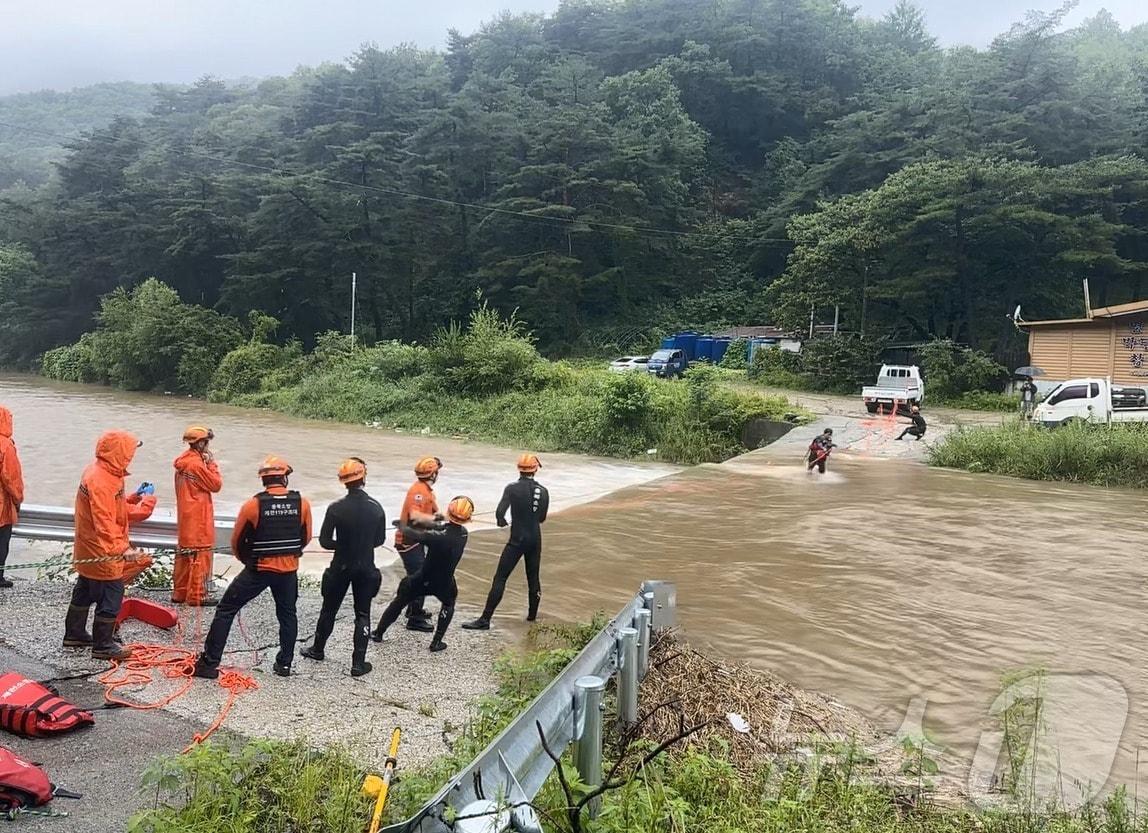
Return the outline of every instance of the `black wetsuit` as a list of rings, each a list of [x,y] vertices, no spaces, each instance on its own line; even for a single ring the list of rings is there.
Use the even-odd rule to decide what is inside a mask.
[[[420,570],[402,579],[392,600],[384,612],[373,635],[377,641],[399,617],[404,607],[414,598],[421,596],[435,596],[442,604],[431,646],[439,644],[453,616],[458,593],[455,571],[467,544],[468,536],[466,528],[460,524],[449,523],[430,529],[402,527],[403,541],[416,541],[425,546],[426,558]]]
[[[506,511],[511,512],[510,537],[501,555],[481,619],[489,621],[502,599],[507,581],[520,559],[524,558],[528,587],[528,620],[533,621],[536,617],[541,595],[540,564],[542,545],[541,525],[546,520],[549,503],[548,491],[532,477],[524,476],[507,486],[496,509],[496,521],[501,528],[507,526]]]
[[[926,434],[927,424],[925,420],[918,411],[910,415],[913,424],[909,426],[897,437],[898,441],[908,435],[914,436],[919,440]]]
[[[384,544],[388,529],[384,508],[362,488],[348,490],[346,496],[330,505],[326,511],[319,538],[322,548],[335,551],[330,566],[324,571],[321,587],[323,602],[316,629],[312,651],[322,655],[334,626],[336,616],[349,588],[353,593],[355,619],[353,653],[353,662],[360,663],[364,660],[370,633],[371,604],[381,585],[381,573],[374,563],[374,549]]]

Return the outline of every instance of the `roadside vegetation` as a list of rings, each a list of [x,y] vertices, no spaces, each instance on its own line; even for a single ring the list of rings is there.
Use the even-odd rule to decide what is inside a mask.
[[[748,380],[765,386],[793,390],[826,392],[846,395],[858,394],[862,386],[872,384],[880,368],[887,340],[849,335],[821,337],[805,343],[800,354],[778,349],[757,349],[749,363],[745,358],[747,346],[743,339],[732,343],[720,366],[730,370],[745,369]],[[971,410],[1014,412],[1019,411],[1019,396],[1002,392],[1009,377],[1008,370],[987,354],[938,338],[915,349],[925,382],[927,404],[948,406]]]
[[[600,815],[591,820],[578,806],[591,792],[564,755],[561,776],[552,775],[534,801],[546,829],[561,833],[1147,833],[1148,817],[1138,815],[1121,789],[1103,801],[1075,810],[1032,806],[1028,795],[1035,759],[1027,751],[1039,724],[1039,702],[1026,702],[1003,719],[1008,793],[1000,797],[1008,808],[982,812],[932,798],[936,763],[928,757],[926,742],[907,739],[879,778],[875,759],[859,744],[818,738],[815,727],[824,714],[795,728],[809,731],[789,736],[790,753],[779,753],[772,738],[731,735],[725,714],[732,697],[758,722],[792,692],[766,676],[752,683],[753,671],[721,665],[668,636],[643,688],[643,714],[659,714],[654,704],[676,690],[678,696],[657,716],[645,720],[630,738],[607,731],[604,770],[615,774],[614,786],[602,793]],[[337,750],[310,750],[305,743],[255,741],[232,748],[206,743],[190,753],[158,761],[144,777],[144,794],[154,794],[153,806],[135,815],[128,833],[227,829],[233,833],[322,830],[324,833],[362,833],[371,803],[358,793],[366,772]],[[533,650],[500,659],[497,669],[498,688],[492,695],[478,700],[472,721],[452,737],[451,752],[420,769],[402,767],[392,788],[384,823],[404,821],[420,809],[459,768],[466,766],[572,659],[605,622],[601,618],[584,626],[535,629]],[[685,733],[707,717],[712,730]],[[681,657],[677,672],[657,673]],[[736,678],[738,691],[730,691],[729,679]],[[672,740],[655,755],[657,743]]]
[[[986,472],[1038,480],[1079,482],[1102,486],[1148,488],[1148,425],[1093,426],[1082,423],[1050,429],[1018,422],[995,427],[962,428],[949,434],[929,451],[929,462],[933,465],[982,473]]]
[[[49,351],[41,362],[44,375],[61,380],[102,383],[137,390],[163,390],[207,396],[213,401],[272,409],[293,415],[478,439],[545,451],[568,451],[623,457],[641,456],[682,463],[720,461],[743,451],[742,434],[755,419],[799,421],[805,415],[782,398],[726,389],[717,368],[702,366],[691,369],[681,381],[659,381],[644,373],[610,374],[602,365],[545,360],[536,347],[533,336],[513,314],[506,318],[481,302],[464,324],[453,323],[437,332],[427,344],[382,343],[357,348],[346,334],[322,333],[308,354],[296,340],[281,345],[271,341],[279,322],[255,312],[245,324],[197,306],[180,303],[176,292],[153,278],[130,293],[118,289],[104,299],[96,328],[74,344]]]

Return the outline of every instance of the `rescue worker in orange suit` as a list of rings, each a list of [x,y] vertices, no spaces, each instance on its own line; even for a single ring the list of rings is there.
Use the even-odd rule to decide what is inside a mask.
[[[122,603],[125,585],[151,566],[152,560],[140,550],[132,546],[128,536],[129,524],[149,518],[155,504],[154,495],[144,495],[150,484],[145,484],[131,496],[125,495],[125,477],[140,442],[129,432],[114,430],[103,433],[97,442],[95,459],[83,472],[75,502],[75,540],[73,552],[74,568],[78,575],[65,621],[64,647],[91,647],[93,658],[119,660],[131,658],[131,651],[123,648],[115,639],[115,625]],[[88,615],[93,604],[95,609],[92,633],[87,632]]]
[[[0,588],[11,588],[13,583],[4,576],[4,569],[9,552],[13,528],[18,518],[19,510],[24,498],[24,485],[21,465],[15,444],[12,439],[13,429],[13,420],[11,412],[0,405]]]
[[[349,458],[340,465],[337,476],[347,489],[345,497],[331,504],[327,509],[319,536],[320,545],[325,549],[335,551],[331,564],[324,572],[321,585],[323,603],[316,627],[313,643],[301,651],[302,656],[318,661],[324,661],[326,643],[333,630],[336,616],[349,588],[353,592],[354,610],[354,630],[351,675],[357,677],[371,672],[373,666],[365,660],[371,629],[371,604],[381,585],[381,574],[374,562],[374,550],[385,543],[387,531],[386,515],[382,506],[365,491],[367,467],[361,458]]]
[[[218,678],[222,657],[234,619],[241,609],[265,590],[270,590],[274,600],[279,629],[279,650],[273,665],[274,674],[285,677],[290,675],[297,635],[298,566],[300,557],[311,538],[311,506],[297,491],[288,490],[289,477],[293,470],[283,458],[269,456],[258,469],[264,489],[243,504],[237,517],[231,539],[232,551],[245,567],[226,590],[219,602],[202,651],[195,665],[194,676],[210,679]]]
[[[418,542],[425,547],[425,560],[418,571],[403,578],[398,587],[395,596],[384,612],[372,636],[373,641],[382,642],[387,630],[399,617],[404,607],[416,596],[432,595],[439,599],[441,606],[436,627],[429,648],[433,653],[447,649],[443,637],[453,617],[458,591],[455,576],[457,566],[463,555],[468,537],[465,526],[473,517],[474,505],[470,498],[459,495],[448,504],[444,525],[432,520],[428,529],[426,519],[414,520],[421,526],[403,525],[399,527],[405,540]]]
[[[524,558],[528,589],[528,606],[527,621],[536,621],[541,596],[540,569],[542,542],[541,524],[545,522],[548,512],[549,498],[547,489],[535,480],[536,473],[542,467],[537,455],[526,453],[519,458],[517,465],[520,478],[507,486],[496,509],[496,521],[499,528],[507,526],[506,511],[511,511],[510,535],[501,555],[482,616],[461,626],[468,630],[489,630],[491,617],[503,598],[506,582],[520,560]]]
[[[401,558],[407,577],[416,574],[421,568],[425,559],[425,546],[422,542],[409,538],[403,531],[415,524],[426,525],[442,519],[432,488],[442,467],[442,461],[436,457],[423,457],[417,462],[414,470],[417,480],[408,491],[400,511],[395,538],[395,548]],[[415,596],[410,599],[406,614],[406,629],[432,633],[435,628],[430,623],[430,616],[425,610],[423,597]]]
[[[221,490],[223,481],[208,445],[215,435],[209,428],[192,425],[184,431],[183,440],[190,447],[174,460],[178,540],[178,551],[175,559],[172,603],[213,608],[219,602],[208,595],[208,586],[211,579],[215,538],[213,495]]]

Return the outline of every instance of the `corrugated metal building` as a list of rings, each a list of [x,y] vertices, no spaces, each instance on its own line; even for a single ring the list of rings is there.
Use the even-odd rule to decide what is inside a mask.
[[[1030,363],[1046,371],[1042,381],[1051,382],[1083,377],[1111,378],[1115,384],[1144,384],[1148,379],[1148,300],[1121,305],[1092,309],[1087,318],[1022,322],[1020,327],[1028,331]]]

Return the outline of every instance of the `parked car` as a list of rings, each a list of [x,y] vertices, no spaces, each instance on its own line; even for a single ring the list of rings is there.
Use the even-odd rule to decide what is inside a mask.
[[[689,363],[683,350],[679,349],[664,349],[656,352],[650,356],[647,365],[647,371],[660,378],[671,378],[682,375],[687,368]]]
[[[649,360],[649,356],[623,356],[611,362],[609,366],[610,372],[621,373],[639,371],[646,371]]]
[[[1082,378],[1065,381],[1052,390],[1034,410],[1033,420],[1050,427],[1065,425],[1077,421],[1105,424],[1121,422],[1148,422],[1148,391],[1141,387],[1123,386],[1112,386],[1108,380],[1099,378]]]
[[[876,381],[876,385],[863,387],[862,398],[869,413],[876,413],[880,408],[889,413],[895,403],[898,408],[906,409],[912,405],[922,403],[924,399],[924,386],[918,366],[882,365]]]

